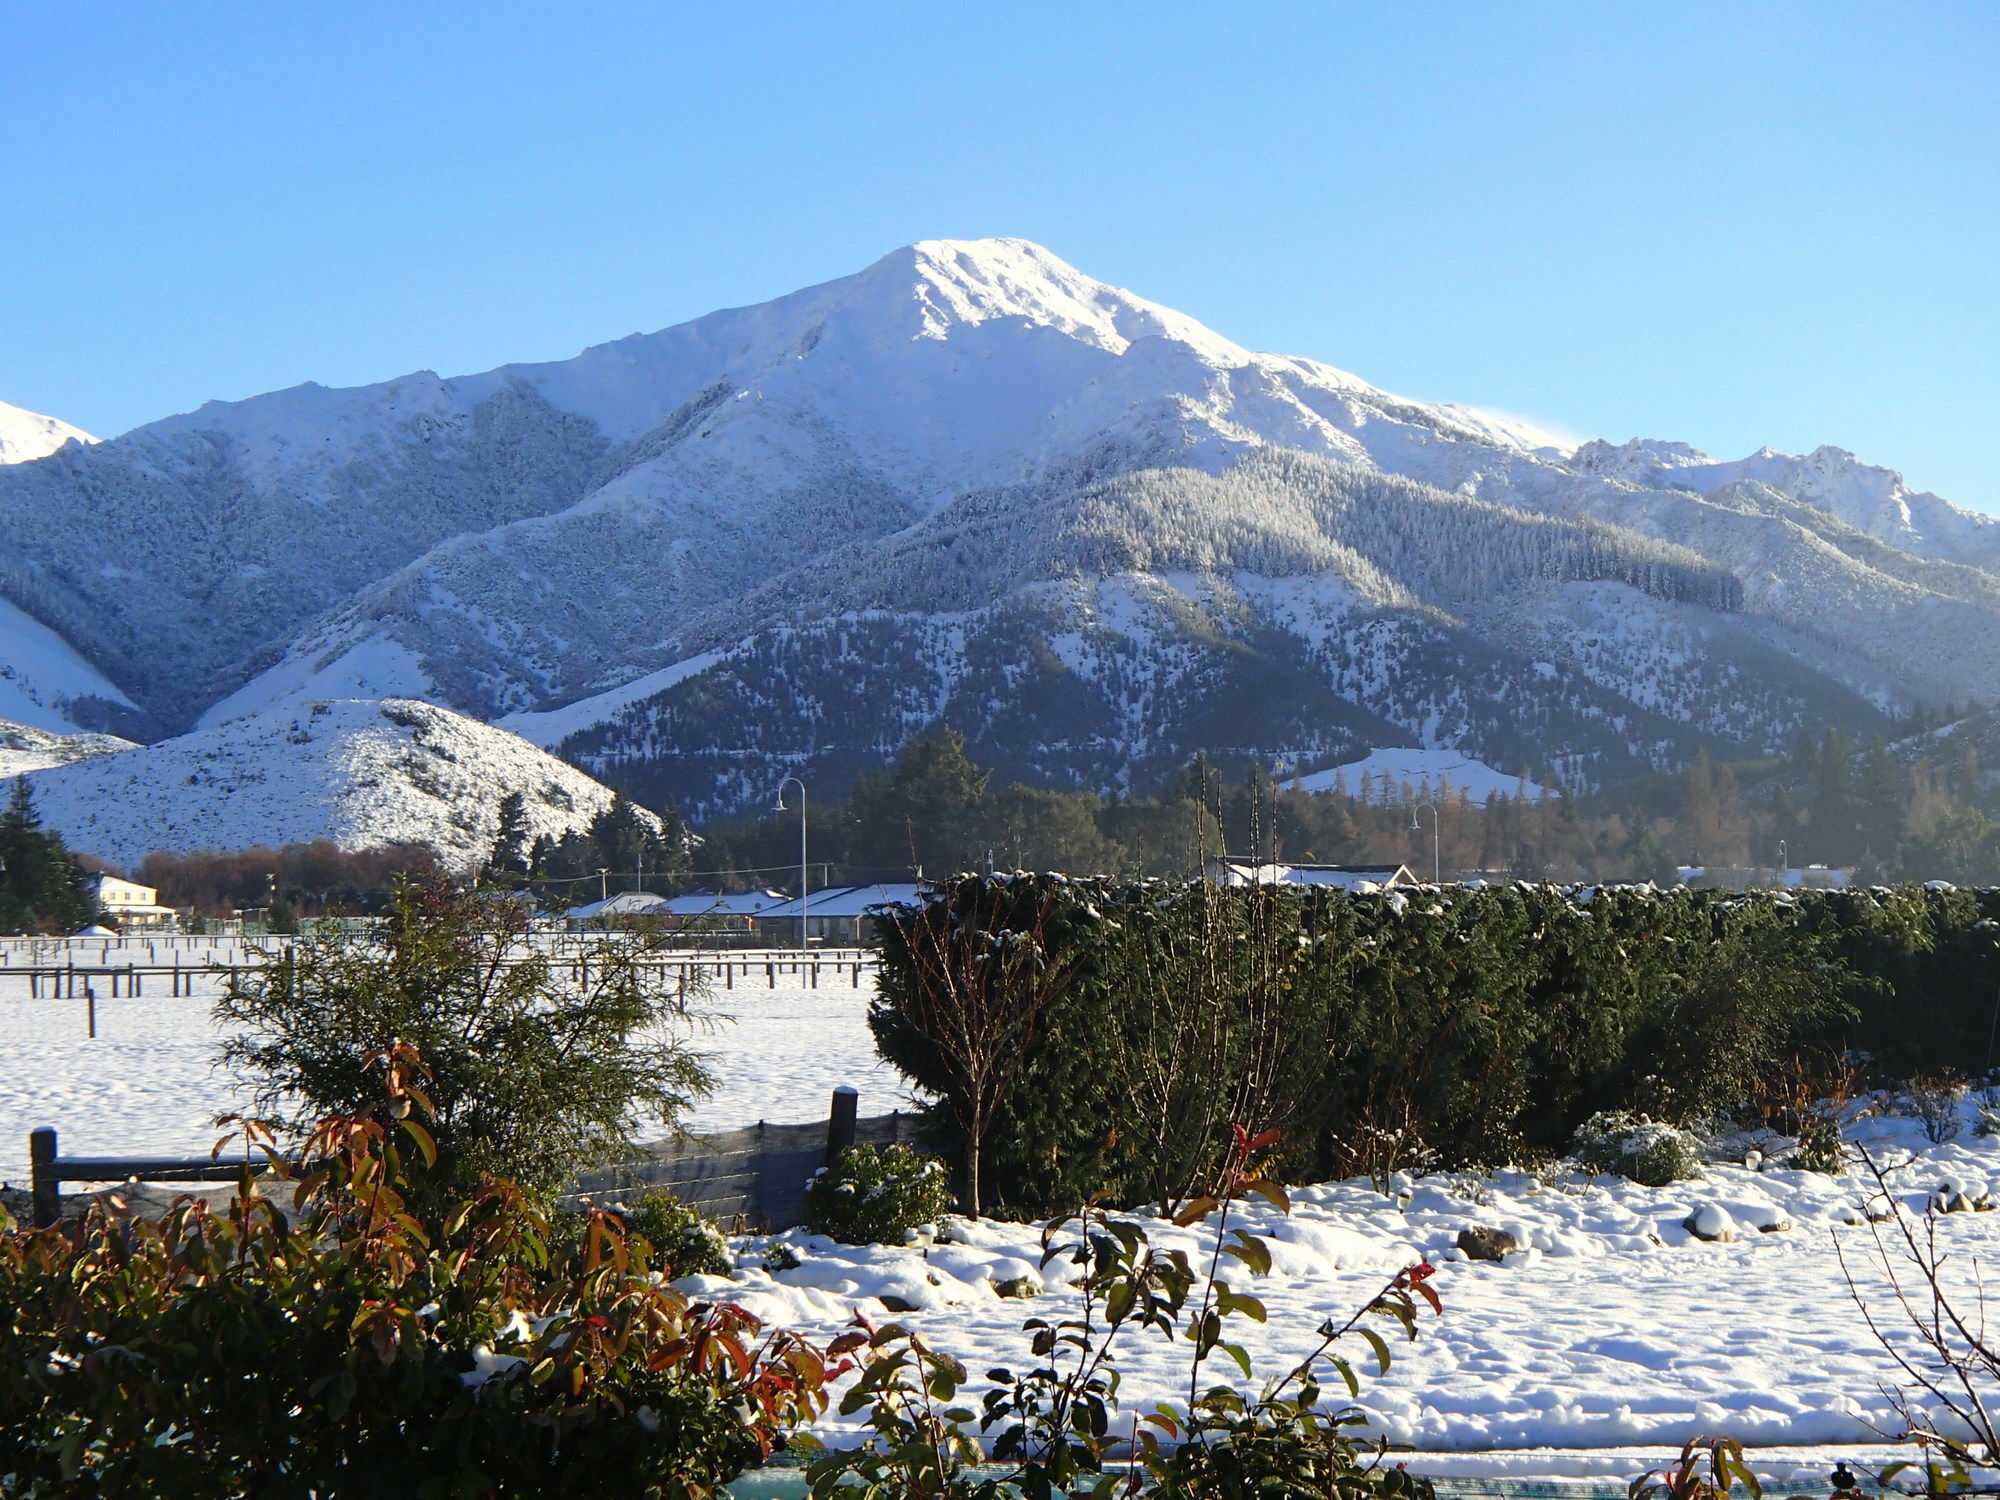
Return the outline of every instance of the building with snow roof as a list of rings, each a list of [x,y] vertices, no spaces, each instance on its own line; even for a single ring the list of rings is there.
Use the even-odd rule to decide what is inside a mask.
[[[765,890],[739,893],[695,892],[667,899],[658,912],[672,929],[712,932],[748,932],[753,930],[754,921],[763,911],[790,899],[781,892]]]
[[[564,914],[564,921],[572,930],[595,926],[604,927],[616,926],[637,918],[662,916],[666,898],[645,891],[631,891],[616,894],[592,903],[572,908]]]
[[[831,887],[810,894],[803,907],[807,940],[843,944],[858,944],[868,939],[867,920],[870,909],[887,905],[918,905],[926,887],[916,882]],[[798,938],[802,903],[795,898],[765,908],[754,917],[755,930],[778,941]]]

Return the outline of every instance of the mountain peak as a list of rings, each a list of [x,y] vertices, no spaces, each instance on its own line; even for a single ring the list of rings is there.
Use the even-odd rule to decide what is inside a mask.
[[[1022,238],[995,237],[972,240],[928,239],[897,249],[855,276],[828,286],[912,298],[919,314],[918,337],[946,338],[954,327],[1012,318],[1054,329],[1084,342],[1120,355],[1142,338],[1164,338],[1188,345],[1217,362],[1233,366],[1250,362],[1251,354],[1194,319],[1081,272],[1045,247]]]
[[[44,457],[57,451],[69,442],[95,443],[99,440],[83,430],[61,420],[29,411],[0,402],[0,464],[20,463]]]

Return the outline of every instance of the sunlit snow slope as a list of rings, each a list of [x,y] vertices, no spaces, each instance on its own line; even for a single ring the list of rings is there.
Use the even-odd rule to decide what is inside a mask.
[[[1820,723],[1871,734],[1910,703],[2000,699],[2000,526],[1834,449],[1723,462],[1670,442],[1569,445],[1508,418],[1395,396],[1328,364],[1247,350],[1186,316],[1095,280],[1025,240],[923,241],[842,279],[554,361],[445,380],[427,371],[351,391],[307,386],[201,410],[0,471],[0,592],[57,632],[132,699],[156,734],[339,697],[414,696],[510,723],[619,784],[708,811],[736,805],[788,769],[837,783],[943,721],[1008,773],[1112,788],[1145,783],[1197,748],[1290,760],[1306,775],[1381,748],[1452,752],[1565,784],[1601,783],[1713,753],[1766,753]]]
[[[43,457],[54,452],[70,441],[91,444],[99,441],[90,434],[57,418],[42,415],[0,402],[0,464],[12,464]]]
[[[555,836],[586,826],[609,806],[613,794],[593,779],[508,733],[426,703],[393,700],[321,702],[280,711],[141,748],[35,772],[28,777],[42,818],[75,847],[129,867],[153,851],[227,850],[328,840],[349,851],[402,842],[428,845],[455,869],[473,865],[492,849],[501,799],[521,791],[534,836]]]

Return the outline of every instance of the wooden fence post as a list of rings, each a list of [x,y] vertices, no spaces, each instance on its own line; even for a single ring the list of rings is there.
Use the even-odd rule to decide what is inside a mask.
[[[850,1085],[842,1085],[833,1089],[827,1135],[827,1164],[832,1165],[843,1151],[854,1145],[856,1137],[856,1124],[858,1112],[858,1091]]]
[[[57,1130],[43,1126],[31,1132],[29,1146],[31,1169],[31,1217],[34,1228],[53,1227],[60,1220],[60,1183],[53,1170],[58,1153]]]

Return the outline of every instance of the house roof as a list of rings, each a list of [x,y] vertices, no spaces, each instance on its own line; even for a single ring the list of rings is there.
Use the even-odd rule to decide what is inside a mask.
[[[661,914],[684,917],[694,917],[716,915],[749,916],[760,915],[768,908],[787,901],[783,894],[767,891],[741,893],[697,892],[667,899],[662,905]]]
[[[808,897],[804,914],[809,918],[854,918],[864,915],[870,908],[885,905],[914,905],[920,901],[923,887],[916,882],[834,887],[814,892]],[[760,920],[778,921],[788,917],[795,920],[801,915],[799,899],[794,898],[756,913]]]
[[[602,900],[570,909],[565,916],[572,921],[586,921],[602,916],[652,915],[661,914],[666,899],[644,891],[618,893]]]

